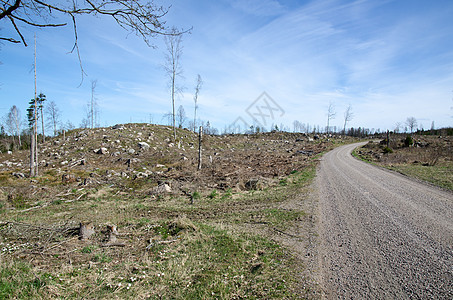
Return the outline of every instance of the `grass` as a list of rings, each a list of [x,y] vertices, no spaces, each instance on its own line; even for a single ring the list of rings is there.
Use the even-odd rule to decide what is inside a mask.
[[[227,230],[204,224],[196,224],[198,230],[179,234],[180,240],[172,244],[155,246],[137,256],[128,257],[120,261],[100,248],[94,247],[84,247],[80,253],[88,263],[70,264],[64,262],[46,270],[26,262],[1,262],[0,299],[23,299],[68,298],[100,298],[111,297],[118,298],[210,299],[215,298],[226,299],[247,297],[252,299],[269,298],[295,298],[296,294],[289,288],[296,284],[291,263],[291,256],[287,251],[269,240],[256,235],[244,234],[233,235]]]
[[[398,160],[394,162],[391,160],[384,163],[377,161],[369,154],[365,153],[366,151],[359,153],[361,148],[357,148],[353,150],[352,155],[357,158],[368,163],[389,169],[419,180],[425,181],[448,190],[453,191],[453,161],[446,159],[439,159],[435,165],[431,165],[424,163],[414,163],[413,158],[414,157],[421,157],[429,161],[426,157],[434,154],[430,153],[424,155],[420,154],[417,156],[417,151],[422,151],[415,148],[398,150],[397,149]],[[391,153],[395,152],[395,150],[387,151],[384,147],[384,152]]]
[[[85,242],[63,235],[58,231],[47,230],[36,236],[33,227],[16,228],[0,227],[0,237],[5,242],[23,239],[30,240],[30,246],[2,254],[0,264],[0,299],[99,298],[200,299],[237,299],[241,298],[260,299],[291,299],[300,298],[300,279],[295,256],[268,237],[259,235],[250,229],[250,223],[258,218],[263,226],[284,231],[300,220],[304,212],[277,207],[292,197],[311,182],[315,174],[315,164],[286,176],[284,185],[279,184],[263,191],[243,192],[213,190],[209,193],[196,192],[197,201],[192,205],[184,197],[164,196],[160,201],[130,196],[118,197],[114,189],[84,190],[91,194],[74,202],[58,201],[58,205],[51,205],[32,211],[22,212],[8,211],[5,220],[15,220],[20,216],[23,222],[41,227],[58,227],[62,219],[96,220],[97,232],[93,240]],[[102,229],[108,223],[117,224],[126,247],[101,247]],[[32,248],[38,243],[42,248]]]
[[[453,192],[453,163],[449,166],[443,166],[439,165],[431,166],[426,166],[418,164],[406,164],[404,165],[394,165],[387,167],[390,169],[411,177],[421,180],[429,182],[433,184],[449,190]]]
[[[167,147],[167,142],[159,143],[168,137],[167,127],[156,127],[153,140],[147,141],[157,152],[152,149],[139,155],[141,161],[132,161],[131,171],[120,158],[96,155],[91,151],[107,141],[89,135],[80,137],[86,157],[86,166],[62,167],[62,174],[54,169],[47,170],[31,184],[28,180],[17,180],[8,173],[0,173],[0,181],[3,191],[0,195],[0,249],[8,249],[0,253],[0,299],[100,299],[104,298],[129,299],[287,299],[304,298],[304,288],[311,286],[308,279],[300,279],[304,267],[296,254],[276,242],[281,237],[289,237],[296,225],[308,219],[302,209],[287,209],[287,203],[303,197],[316,173],[316,162],[320,155],[311,157],[297,156],[298,160],[286,160],[287,151],[282,157],[278,152],[278,143],[284,143],[284,137],[276,139],[269,134],[246,139],[241,136],[216,138],[206,135],[205,145],[215,162],[198,173],[179,172],[185,169],[190,170],[197,144],[195,134],[182,130],[178,131],[185,150]],[[132,130],[107,131],[108,141],[119,139],[124,143],[121,153],[132,147],[139,153],[135,131],[143,132],[145,141],[148,126],[131,125]],[[242,180],[261,176],[261,171],[267,179],[262,190],[240,191]],[[97,231],[90,240],[80,241],[77,237],[77,229],[81,221],[92,221]],[[107,224],[116,224],[123,247],[105,245]],[[174,192],[155,196],[148,193],[159,181],[168,182]],[[80,183],[62,183],[63,172],[82,178]],[[247,166],[238,176],[232,172],[231,181],[222,177],[242,165]],[[151,170],[149,177],[134,179],[134,171],[144,171]],[[327,150],[327,146],[308,144],[316,152]],[[124,172],[130,177],[111,175],[111,171]],[[181,193],[177,183],[184,183],[185,192]],[[266,144],[272,151],[256,150]],[[83,186],[83,179],[89,179],[93,182]],[[181,160],[181,153],[185,153],[189,160]],[[214,155],[213,149],[226,149]],[[256,158],[256,151],[266,155]],[[216,168],[226,163],[226,169]],[[159,163],[164,164],[163,168],[155,166]],[[58,165],[61,160],[50,161]]]

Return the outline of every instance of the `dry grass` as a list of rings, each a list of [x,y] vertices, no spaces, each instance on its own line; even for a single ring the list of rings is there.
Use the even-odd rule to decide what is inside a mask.
[[[390,144],[391,152],[385,151],[384,143],[380,144],[371,142],[354,152],[359,158],[396,171],[408,176],[423,180],[449,190],[453,190],[453,140],[452,136],[440,138],[436,136],[414,136],[414,144],[408,147],[404,145],[405,137],[394,138]]]
[[[295,155],[294,149],[313,149],[315,154],[333,147],[333,142],[308,144],[295,141],[296,135],[245,137],[241,136],[219,137],[206,137],[206,153],[215,157],[200,173],[193,172],[195,152],[189,147],[195,136],[189,132],[181,131],[182,143],[186,147],[185,160],[181,160],[181,149],[170,147],[131,156],[140,159],[129,169],[124,164],[123,156],[100,156],[90,151],[108,140],[115,140],[118,136],[98,140],[97,134],[113,135],[119,132],[101,131],[82,134],[77,130],[70,139],[81,139],[78,148],[71,143],[59,144],[54,147],[49,143],[45,153],[72,151],[67,157],[75,157],[74,162],[84,158],[88,164],[82,165],[52,167],[53,163],[43,169],[43,176],[33,179],[13,178],[10,171],[0,172],[0,217],[0,299],[13,299],[83,298],[90,299],[203,299],[276,298],[287,299],[302,298],[312,295],[312,284],[299,277],[303,266],[299,258],[276,242],[274,234],[283,234],[295,224],[308,220],[305,212],[297,209],[283,209],[284,204],[303,192],[315,174],[316,156]],[[244,191],[240,183],[253,175],[267,178],[269,183],[260,190]],[[77,229],[81,221],[94,222],[96,234],[88,242],[77,239]],[[132,126],[120,132],[124,139],[119,143],[126,149],[138,142],[131,133],[141,130],[146,136],[146,126]],[[117,224],[121,246],[104,247],[107,236],[106,228],[109,224]],[[173,193],[152,196],[147,192],[160,182],[167,182],[172,185]],[[158,141],[165,138],[167,128],[153,128],[153,140],[149,140],[151,147],[163,147]],[[61,182],[61,175],[67,173],[94,180],[90,185],[79,185],[83,181]],[[109,176],[109,171],[126,172],[130,175],[148,170],[153,173],[145,178]],[[275,169],[270,163],[275,159]],[[268,153],[259,159],[262,152]],[[166,164],[163,168],[155,164]]]
[[[193,205],[189,205],[186,198],[168,196],[165,200],[157,200],[113,197],[112,190],[92,191],[92,195],[78,201],[57,203],[37,210],[20,213],[11,211],[2,215],[7,219],[16,220],[1,224],[2,249],[1,262],[0,298],[38,299],[43,298],[117,298],[152,299],[156,298],[177,299],[196,299],[283,298],[292,299],[300,297],[298,277],[298,269],[294,267],[296,258],[274,241],[250,231],[249,223],[258,223],[267,228],[284,230],[304,214],[300,211],[280,210],[276,205],[282,203],[298,189],[306,185],[311,175],[295,174],[291,176],[305,178],[297,184],[291,183],[286,190],[282,187],[251,193],[219,194],[214,201],[208,196],[203,196]],[[74,220],[95,220],[97,231],[92,240],[84,242],[77,239],[74,235],[77,224]],[[125,247],[103,247],[102,242],[106,235],[102,231],[109,222],[118,225],[121,240],[125,242]]]

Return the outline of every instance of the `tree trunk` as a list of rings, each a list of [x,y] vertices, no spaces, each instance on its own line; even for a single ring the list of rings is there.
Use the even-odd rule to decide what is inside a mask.
[[[40,112],[41,110],[41,114],[42,128],[42,133],[43,135],[42,140],[44,144],[45,141],[45,131],[44,124],[43,113],[43,109],[41,104]]]
[[[36,176],[34,172],[35,171],[34,166],[34,156],[35,158],[34,152],[35,148],[34,143],[34,132],[32,132],[30,136],[31,137],[30,154],[30,177],[32,177]]]
[[[86,240],[90,238],[95,232],[94,228],[94,224],[91,222],[82,222],[80,223],[79,234],[79,239],[84,240]]]
[[[176,126],[175,108],[175,79],[176,75],[174,70],[173,72],[172,79],[172,105],[173,115],[172,113],[173,121],[173,134],[174,142],[176,143]]]
[[[198,164],[198,170],[201,170],[202,166],[202,142],[203,128],[201,125],[199,128],[199,147]]]

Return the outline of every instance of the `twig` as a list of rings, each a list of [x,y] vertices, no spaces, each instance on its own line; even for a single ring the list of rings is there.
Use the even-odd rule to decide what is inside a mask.
[[[86,194],[81,194],[76,200],[76,201],[80,200],[83,196],[87,195],[89,193],[84,193]]]
[[[40,253],[43,253],[50,250],[63,244],[72,240],[77,239],[79,238],[77,237],[72,237],[66,240],[56,244],[46,249],[45,249]]]
[[[277,232],[288,236],[296,238],[300,238],[300,236],[293,235],[280,230],[274,227],[272,229]]]
[[[19,212],[23,213],[21,212],[25,212],[35,209],[47,207],[50,203],[46,203],[46,204],[40,206],[36,206],[26,209],[19,211]]]
[[[163,244],[169,244],[179,241],[176,239],[174,240],[164,240],[160,241],[152,242],[146,247],[146,250],[148,250],[152,248],[153,246]]]

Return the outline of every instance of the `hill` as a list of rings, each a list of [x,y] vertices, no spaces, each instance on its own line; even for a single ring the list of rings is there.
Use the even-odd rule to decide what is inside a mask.
[[[309,248],[308,236],[313,224],[311,207],[306,200],[310,181],[314,176],[318,155],[345,141],[340,138],[332,138],[280,132],[245,135],[205,136],[203,140],[202,170],[198,170],[198,135],[188,130],[178,129],[179,144],[171,143],[171,127],[145,124],[125,124],[106,128],[75,130],[48,140],[39,147],[39,177],[27,178],[28,151],[0,154],[0,241],[1,255],[0,298],[232,298],[296,298],[316,295],[316,285],[304,265],[303,258]],[[297,243],[299,253],[294,253],[295,249],[286,247],[291,241]]]

